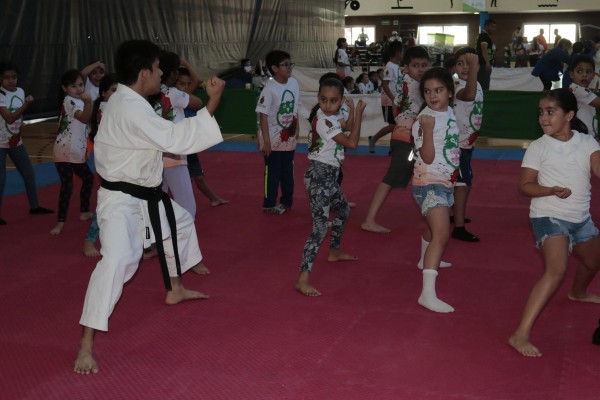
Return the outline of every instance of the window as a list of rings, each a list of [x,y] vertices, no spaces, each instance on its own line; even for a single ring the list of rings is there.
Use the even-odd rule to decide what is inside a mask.
[[[367,46],[374,41],[375,37],[375,26],[345,26],[345,37],[349,46],[354,46],[356,41],[361,39],[360,35],[364,32],[366,38],[365,45]]]
[[[540,33],[540,29],[544,29],[544,36],[550,48],[552,48],[555,42],[556,36],[554,31],[558,29],[558,34],[563,38],[570,40],[572,43],[578,40],[578,24],[524,24],[523,29],[523,34],[527,41],[531,42],[532,39]]]
[[[453,45],[455,46],[468,44],[468,25],[441,25],[437,26],[429,25],[418,26],[418,31],[417,42],[421,45],[433,45],[432,38],[432,34],[441,33],[454,36],[454,40]]]

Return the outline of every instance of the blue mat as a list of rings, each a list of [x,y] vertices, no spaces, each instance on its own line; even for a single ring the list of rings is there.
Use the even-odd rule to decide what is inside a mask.
[[[522,160],[525,150],[523,149],[485,149],[476,149],[473,155],[473,159],[512,160]],[[53,163],[45,163],[34,166],[36,177],[37,186],[42,187],[54,184],[59,182],[58,174]],[[258,152],[256,142],[224,142],[210,148],[209,151]],[[22,180],[18,172],[13,170],[8,172],[5,186],[4,195],[8,196],[24,192],[25,188]],[[375,146],[375,154],[369,153],[367,146],[360,146],[356,149],[346,151],[348,155],[373,156],[388,156],[389,146]],[[307,154],[307,144],[299,144],[296,151],[300,154]],[[88,162],[94,172],[93,159]]]

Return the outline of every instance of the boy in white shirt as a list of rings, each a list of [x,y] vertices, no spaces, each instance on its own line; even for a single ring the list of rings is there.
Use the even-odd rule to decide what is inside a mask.
[[[600,97],[596,96],[588,87],[595,75],[595,64],[592,58],[582,55],[577,55],[570,64],[568,70],[573,81],[568,88],[576,97],[578,105],[577,117],[586,125],[589,134],[598,140],[599,138],[599,126],[597,112],[597,108],[600,108]]]
[[[274,50],[266,55],[266,64],[274,79],[267,83],[261,93],[256,109],[259,114],[259,146],[264,155],[265,166],[264,181],[263,211],[270,214],[282,214],[292,207],[294,187],[294,155],[297,143],[298,129],[298,110],[301,103],[298,82],[291,75],[294,65],[290,60],[290,55],[286,52],[279,50]],[[281,186],[281,197],[278,204],[277,201],[279,186]]]
[[[467,202],[471,189],[473,174],[471,167],[471,160],[474,149],[474,143],[478,136],[482,121],[483,103],[483,90],[477,79],[477,74],[479,66],[476,50],[472,48],[466,47],[458,50],[455,55],[456,59],[455,72],[458,77],[455,81],[455,101],[454,110],[458,127],[460,132],[459,137],[460,156],[459,173],[454,189],[453,221],[455,225],[452,234],[453,238],[468,242],[479,242],[479,238],[466,230],[464,224],[469,220],[465,218],[465,213]]]

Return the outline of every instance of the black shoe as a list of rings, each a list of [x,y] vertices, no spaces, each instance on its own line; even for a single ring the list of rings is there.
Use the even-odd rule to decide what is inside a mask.
[[[0,225],[7,225],[7,222],[1,218],[0,219]]]
[[[467,242],[479,242],[480,240],[478,237],[469,232],[463,227],[455,227],[452,232],[451,236],[453,238]]]
[[[371,153],[375,153],[375,141],[373,141],[373,137],[372,136],[368,136],[368,151]]]
[[[450,224],[454,224],[454,217],[452,214],[450,217]],[[471,219],[469,218],[464,218],[464,223],[471,223]]]
[[[50,214],[54,213],[54,211],[49,209],[47,209],[39,206],[35,208],[30,208],[29,213],[30,214],[35,215],[46,214]]]

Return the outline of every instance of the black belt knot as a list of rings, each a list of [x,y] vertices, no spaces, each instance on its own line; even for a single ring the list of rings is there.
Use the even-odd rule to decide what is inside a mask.
[[[160,221],[159,204],[162,200],[165,209],[170,230],[176,264],[177,275],[181,276],[181,269],[177,243],[177,236],[176,221],[173,207],[170,198],[167,193],[163,192],[161,186],[154,187],[150,188],[126,182],[111,182],[101,178],[101,187],[113,191],[120,191],[148,202],[148,211],[151,225],[153,229],[155,236],[161,270],[165,286],[168,290],[172,290],[166,259],[162,237],[162,230]]]

